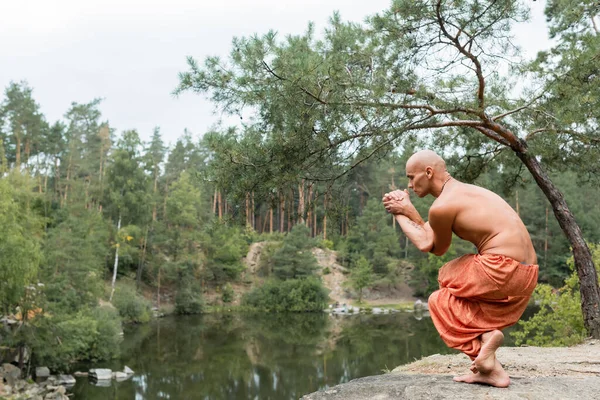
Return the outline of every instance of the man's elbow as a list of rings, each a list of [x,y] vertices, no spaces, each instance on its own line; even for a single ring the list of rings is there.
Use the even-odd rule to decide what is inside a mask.
[[[428,253],[432,251],[433,249],[433,244],[424,244],[417,246],[420,251],[424,253]]]
[[[440,256],[444,255],[447,251],[447,249],[439,250],[434,248],[429,251],[436,256]]]

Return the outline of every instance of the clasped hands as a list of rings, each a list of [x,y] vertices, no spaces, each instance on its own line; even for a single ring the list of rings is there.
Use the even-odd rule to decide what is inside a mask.
[[[389,213],[396,215],[404,215],[410,218],[411,214],[416,210],[410,199],[409,195],[408,190],[395,190],[384,195],[382,200],[385,208]]]

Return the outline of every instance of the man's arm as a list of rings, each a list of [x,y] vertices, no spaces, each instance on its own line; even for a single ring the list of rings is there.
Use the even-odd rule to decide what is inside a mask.
[[[432,247],[429,251],[438,256],[440,256],[446,253],[450,246],[452,238],[452,227],[456,215],[450,208],[439,207],[434,205],[429,211],[429,222],[432,233]]]
[[[418,223],[410,219],[406,216],[398,214],[394,216],[403,231],[411,242],[422,252],[429,252],[432,250],[434,241],[434,235],[429,223]]]
[[[393,214],[404,232],[411,241],[420,251],[427,252],[431,252],[438,256],[442,255],[449,249],[452,238],[452,227],[456,213],[450,208],[433,205],[429,212],[429,222],[425,223],[416,209],[410,201],[407,191],[395,191],[385,195],[383,199],[384,205],[387,211]]]

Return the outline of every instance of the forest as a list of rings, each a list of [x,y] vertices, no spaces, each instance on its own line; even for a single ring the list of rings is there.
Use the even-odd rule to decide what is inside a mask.
[[[321,36],[310,24],[304,34],[282,38],[273,32],[233,40],[229,58],[190,59],[175,93],[194,92],[209,97],[219,110],[241,118],[238,127],[218,126],[207,132],[183,132],[174,145],[165,144],[159,126],[144,141],[139,131],[116,128],[103,116],[101,99],[72,104],[59,121],[48,121],[27,82],[14,82],[4,89],[0,110],[0,315],[19,321],[19,328],[0,334],[0,357],[65,369],[74,361],[108,359],[118,350],[122,322],[148,322],[155,309],[171,304],[177,314],[205,313],[209,307],[231,303],[237,287],[256,283],[244,270],[242,260],[252,242],[273,242],[258,285],[241,300],[247,308],[278,312],[323,310],[328,296],[316,275],[312,247],[332,248],[350,272],[355,288],[391,284],[406,278],[416,296],[424,298],[437,287],[437,270],[447,260],[475,251],[474,246],[455,237],[451,250],[442,257],[419,253],[381,206],[381,196],[392,189],[406,187],[405,162],[416,149],[431,148],[443,155],[454,178],[485,187],[502,196],[522,218],[534,242],[540,266],[540,282],[559,289],[575,274],[581,281],[570,286],[581,292],[582,320],[589,334],[599,335],[598,282],[589,246],[600,243],[599,169],[600,137],[598,131],[600,42],[595,19],[599,11],[593,0],[574,5],[549,0],[546,12],[555,47],[529,61],[521,59],[508,34],[511,24],[528,16],[524,3],[457,1],[451,11],[440,2],[400,0],[362,24],[344,21],[335,13]],[[426,214],[433,199],[413,200],[422,216]],[[217,293],[219,300],[211,305],[204,297]],[[402,274],[408,264],[412,269],[408,278]]]

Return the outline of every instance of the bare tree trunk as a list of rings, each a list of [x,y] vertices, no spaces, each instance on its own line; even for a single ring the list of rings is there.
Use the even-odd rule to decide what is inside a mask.
[[[217,195],[218,197],[218,202],[217,200],[218,208],[218,214],[219,220],[221,220],[223,216],[223,201],[221,191],[219,190]]]
[[[144,237],[142,251],[142,255],[138,264],[138,267],[136,275],[136,284],[137,288],[139,288],[141,284],[141,279],[145,260],[147,245],[147,240],[149,228],[147,227],[146,226],[146,231]]]
[[[155,222],[157,219],[157,187],[158,175],[159,174],[155,173],[153,189],[153,198],[154,196],[153,203],[152,218],[152,222]]]
[[[317,193],[315,193],[315,201],[312,206],[313,224],[313,237],[316,237],[318,233],[317,230],[318,226],[317,225],[317,214],[315,205],[317,197],[318,197]]]
[[[324,240],[327,239],[327,208],[328,192],[326,192],[324,196],[324,207],[323,226],[323,238]]]
[[[20,154],[21,148],[20,150],[21,143],[21,139],[19,130],[18,128],[15,132],[16,142],[16,147],[15,152],[16,152],[15,156],[16,156],[15,162],[15,166],[18,171],[20,169],[21,159]]]
[[[251,194],[251,223],[254,230],[256,230],[256,223],[255,206],[254,195],[254,191],[252,191]]]
[[[119,218],[117,228],[117,241],[115,255],[115,260],[114,264],[112,281],[111,286],[111,292],[109,300],[109,302],[112,302],[113,295],[114,295],[116,279],[118,267],[118,259],[119,249],[118,236],[121,224],[121,216],[119,213]]]
[[[520,210],[519,201],[518,190],[516,190],[516,211],[517,215],[520,215]]]
[[[294,198],[293,189],[290,189],[290,206],[288,212],[287,228],[287,232],[291,232],[290,231],[292,227],[292,216],[294,213]]]
[[[72,164],[72,154],[70,154],[69,157],[69,161],[67,169],[66,180],[64,195],[64,205],[67,205],[69,184],[71,174]]]
[[[218,191],[215,187],[214,195],[213,196],[213,200],[212,211],[213,217],[216,213],[218,197]]]
[[[280,218],[280,223],[279,230],[281,233],[284,232],[285,216],[285,197],[282,192],[279,194],[280,206],[280,212],[279,216]]]
[[[273,205],[271,204],[269,212],[269,233],[272,234],[273,232]]]
[[[162,269],[160,265],[159,265],[158,269],[157,284],[157,308],[160,308],[160,297],[161,279],[161,271]]]
[[[514,151],[528,169],[550,202],[555,216],[572,247],[576,268],[580,283],[580,290],[582,302],[582,309],[585,325],[590,335],[595,339],[600,339],[600,289],[598,285],[598,276],[592,258],[591,252],[585,241],[581,230],[567,204],[562,194],[549,178],[535,157],[526,152]]]
[[[313,186],[311,182],[311,184],[309,184],[308,193],[308,198],[305,206],[307,210],[307,226],[309,229],[311,236],[313,236],[312,233],[313,228],[312,219],[312,194],[313,196],[312,189]]]
[[[305,181],[303,178],[298,186],[299,195],[298,210],[297,216],[298,220],[297,219],[298,223],[303,224],[305,223],[304,216],[305,208],[305,204],[304,189]]]
[[[548,241],[548,232],[549,234],[548,227],[548,226],[549,207],[546,207],[545,222],[545,232],[544,251],[544,267],[548,266],[547,265],[547,261]]]
[[[245,204],[246,216],[246,221],[245,225],[248,227],[250,224],[250,213],[249,209],[250,207],[250,196],[249,192],[246,192]]]

